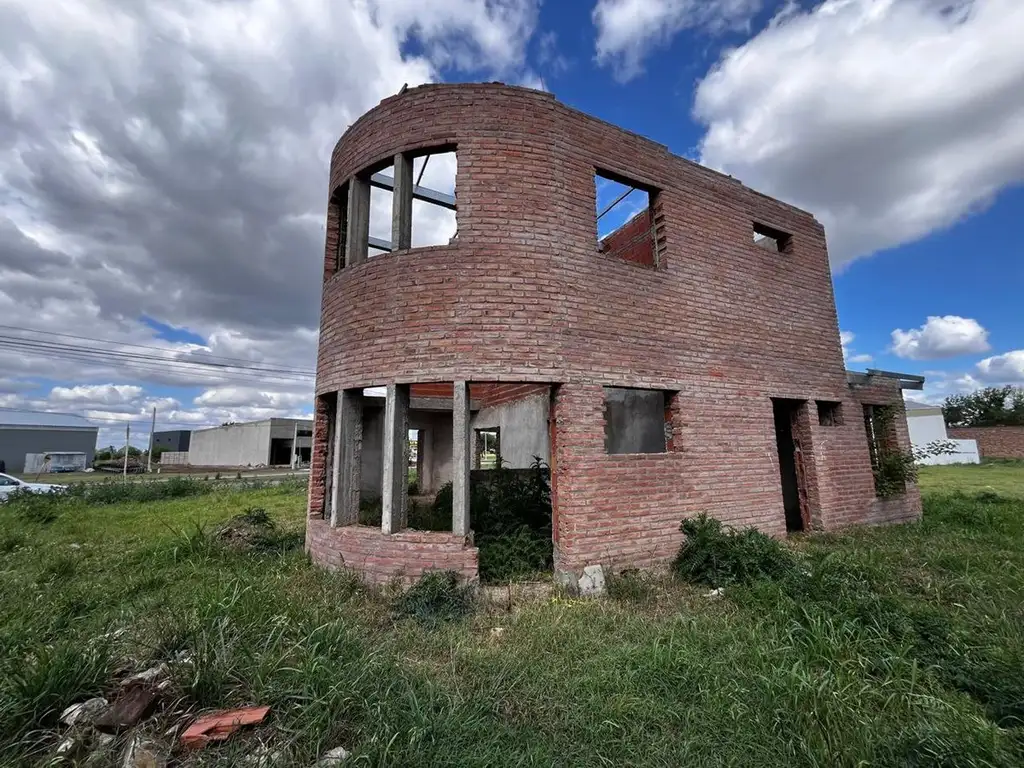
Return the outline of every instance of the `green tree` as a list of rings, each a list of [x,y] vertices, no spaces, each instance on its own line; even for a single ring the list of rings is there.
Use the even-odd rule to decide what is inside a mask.
[[[969,394],[948,396],[943,405],[943,414],[947,425],[955,427],[1017,426],[1024,426],[1024,388],[1008,386],[985,388]]]

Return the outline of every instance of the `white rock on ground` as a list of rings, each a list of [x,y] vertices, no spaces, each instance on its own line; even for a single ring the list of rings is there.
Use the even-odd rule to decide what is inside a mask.
[[[166,768],[168,761],[167,757],[152,743],[147,741],[137,734],[130,741],[125,751],[121,768]]]
[[[343,747],[337,747],[323,754],[315,764],[315,768],[328,768],[339,765],[350,756],[350,752]]]
[[[585,566],[583,574],[578,581],[579,593],[581,597],[603,595],[605,591],[605,579],[602,564]]]
[[[60,719],[61,723],[71,727],[77,723],[90,724],[99,714],[107,709],[109,705],[106,699],[100,697],[96,697],[72,705],[66,708],[62,713]]]

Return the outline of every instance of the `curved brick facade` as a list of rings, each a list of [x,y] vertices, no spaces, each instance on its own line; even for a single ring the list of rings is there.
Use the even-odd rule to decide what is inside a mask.
[[[335,148],[331,162],[330,193],[360,173],[388,164],[396,153],[454,147],[457,154],[458,237],[451,245],[395,251],[337,270],[338,211],[328,217],[316,394],[392,384],[457,381],[548,383],[556,386],[551,409],[556,551],[560,566],[576,572],[588,563],[651,566],[672,557],[680,542],[680,518],[704,510],[734,524],[753,524],[771,533],[785,533],[771,398],[806,401],[801,423],[807,501],[814,528],[907,519],[920,515],[916,490],[884,503],[875,498],[861,403],[903,405],[894,381],[873,378],[871,386],[851,389],[844,369],[823,228],[812,216],[666,151],[665,147],[566,107],[546,93],[494,84],[424,86],[387,99],[353,124]],[[662,454],[607,455],[604,450],[603,386],[653,388],[672,391],[670,451]],[[594,170],[658,191],[652,213],[654,253],[635,254],[635,241],[597,246]],[[345,539],[320,518],[324,503],[326,412],[318,412],[310,508],[311,552],[323,561],[343,551]],[[751,239],[754,222],[789,235],[785,253],[767,251]],[[842,403],[843,425],[819,426],[815,400]],[[454,565],[460,570],[475,568],[475,550]],[[394,535],[379,534],[379,546],[387,550]],[[897,428],[900,444],[909,445],[904,424]]]

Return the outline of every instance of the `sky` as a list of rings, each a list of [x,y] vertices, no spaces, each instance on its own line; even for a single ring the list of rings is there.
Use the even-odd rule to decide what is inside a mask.
[[[1024,262],[1020,234],[1024,208],[1024,4],[1017,0],[430,0],[0,0],[0,407],[84,413],[101,425],[100,445],[122,441],[127,420],[143,445],[153,407],[159,430],[310,413],[316,352],[329,155],[350,122],[404,85],[446,81],[500,81],[548,90],[569,105],[665,144],[673,151],[812,212],[826,227],[847,366],[925,374],[927,401],[986,385],[1024,384]]]

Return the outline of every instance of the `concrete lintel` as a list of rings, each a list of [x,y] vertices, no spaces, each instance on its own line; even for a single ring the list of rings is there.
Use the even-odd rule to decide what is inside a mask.
[[[331,513],[331,526],[353,525],[358,522],[360,495],[363,405],[363,396],[360,389],[339,391],[336,418]]]
[[[413,193],[413,163],[411,158],[407,155],[400,153],[395,155],[394,162],[394,186],[392,200],[392,243],[394,251],[411,248]]]
[[[370,194],[370,186],[369,181],[354,175],[349,181],[347,221],[345,252],[345,266],[351,266],[360,263],[366,259],[369,236]]]
[[[453,411],[453,457],[452,472],[453,494],[453,514],[452,527],[453,533],[464,536],[469,534],[470,526],[470,476],[471,452],[470,419],[471,419],[468,383],[464,381],[454,382]]]
[[[382,533],[387,534],[398,532],[406,527],[409,453],[408,427],[409,421],[409,385],[388,384],[385,398],[382,497]]]

